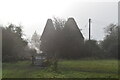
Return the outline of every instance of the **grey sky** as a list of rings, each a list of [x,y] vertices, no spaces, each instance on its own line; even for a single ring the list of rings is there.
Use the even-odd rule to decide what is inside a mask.
[[[118,21],[118,2],[114,0],[114,2],[110,0],[110,2],[106,1],[107,2],[98,2],[98,0],[96,2],[95,0],[91,2],[86,1],[74,0],[0,0],[0,24],[2,25],[6,25],[10,23],[16,24],[16,25],[20,24],[24,26],[23,27],[24,33],[25,33],[27,38],[30,38],[35,31],[36,30],[38,34],[40,34],[41,35],[46,23],[47,19],[49,18],[58,17],[66,19],[70,17],[73,17],[76,21],[80,29],[82,29],[82,32],[86,40],[87,38],[88,40],[88,19],[91,18],[92,20],[92,39],[96,39],[99,40],[103,39],[104,35],[104,30],[102,29],[111,23],[117,23]]]
[[[114,2],[89,2],[85,3],[78,3],[74,4],[74,6],[71,5],[71,7],[68,11],[67,10],[65,14],[66,16],[69,15],[73,16],[81,29],[82,29],[82,32],[87,39],[88,37],[88,25],[85,24],[88,24],[88,18],[91,18],[92,20],[92,32],[91,34],[93,39],[95,39],[99,40],[103,39],[104,35],[105,35],[104,32],[104,28],[110,24],[111,23],[115,23],[115,25],[118,21],[118,3]],[[84,4],[85,5],[80,5],[80,4]]]

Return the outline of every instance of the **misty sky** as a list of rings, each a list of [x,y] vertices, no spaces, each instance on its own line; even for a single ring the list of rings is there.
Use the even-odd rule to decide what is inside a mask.
[[[91,18],[92,20],[92,31],[91,36],[92,34],[92,39],[101,40],[102,40],[105,34],[104,33],[104,28],[111,23],[113,23],[117,24],[118,22],[118,4],[117,0],[101,0],[101,2],[97,0],[93,0],[88,2],[87,0],[83,1],[79,0],[0,0],[0,25],[7,25],[11,23],[18,25],[21,24],[23,27],[24,34],[26,34],[26,38],[30,38],[35,31],[36,30],[38,34],[40,34],[41,35],[45,26],[47,19],[50,18],[57,17],[66,19],[70,17],[73,17],[77,23],[80,29],[82,29],[83,37],[84,35],[85,39],[88,39],[88,19]]]

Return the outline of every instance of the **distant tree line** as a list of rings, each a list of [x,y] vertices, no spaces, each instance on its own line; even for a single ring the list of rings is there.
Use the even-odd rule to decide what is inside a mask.
[[[117,60],[118,56],[118,31],[119,27],[118,26],[113,24],[109,25],[105,31],[107,30],[107,34],[103,41],[102,41],[98,44],[99,43],[95,40],[84,40],[84,38],[80,30],[77,25],[77,24],[73,18],[70,18],[66,21],[62,19],[56,18],[53,19],[55,20],[48,19],[42,35],[41,38],[41,50],[45,53],[46,53],[50,56],[54,55],[58,55],[58,57],[66,59],[74,59],[91,58],[97,58],[99,59],[116,58]],[[114,28],[114,29],[109,28],[111,27]]]
[[[48,19],[43,32],[40,39],[41,44],[40,45],[40,50],[41,50],[49,56],[49,58],[55,57],[63,59],[79,59],[88,58],[92,58],[97,59],[95,58],[102,59],[116,59],[119,57],[118,52],[119,47],[120,43],[119,44],[120,40],[118,37],[120,37],[120,27],[114,24],[112,24],[108,25],[105,29],[106,35],[104,39],[100,42],[98,44],[98,41],[94,40],[85,40],[83,35],[82,35],[81,31],[77,25],[77,24],[73,18],[69,18],[67,21],[63,19],[56,18],[52,19],[54,20]],[[2,27],[2,61],[5,62],[14,62],[14,61],[30,59],[32,54],[33,55],[36,54],[36,50],[34,49],[30,49],[28,46],[28,41],[22,38],[23,36],[22,26],[17,26],[13,24],[11,24],[6,27]]]

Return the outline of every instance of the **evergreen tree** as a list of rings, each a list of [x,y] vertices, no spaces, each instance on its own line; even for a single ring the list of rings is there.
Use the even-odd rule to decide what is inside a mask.
[[[31,46],[29,46],[33,49],[36,49],[37,53],[40,53],[40,43],[41,45],[40,37],[37,33],[36,31],[35,31],[31,39]]]

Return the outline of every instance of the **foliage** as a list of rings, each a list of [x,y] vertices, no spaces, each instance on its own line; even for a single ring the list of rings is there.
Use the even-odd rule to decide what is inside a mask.
[[[118,38],[119,33],[120,35],[119,27],[117,25],[111,24],[107,27],[106,27],[105,31],[107,31],[107,34],[105,38],[101,43],[103,49],[106,53],[106,57],[109,58],[118,58],[118,43],[120,40]],[[119,41],[118,42],[118,40],[119,40]]]
[[[51,71],[48,66],[48,68],[43,68],[35,66],[30,66],[31,62],[29,61],[20,61],[16,63],[3,63],[3,75],[2,73],[3,78],[118,78],[118,61],[116,60],[61,60],[63,61],[59,61],[58,65],[60,65],[57,72]]]
[[[3,62],[6,61],[11,61],[9,62],[13,61],[16,61],[20,59],[24,59],[25,54],[25,50],[24,50],[27,45],[27,41],[22,38],[23,34],[21,26],[18,26],[11,24],[5,28],[2,28],[2,33],[3,31],[2,37],[3,35],[2,40],[2,58]]]
[[[60,58],[71,59],[78,59],[90,57],[99,58],[115,58],[119,55],[117,55],[118,51],[118,35],[120,32],[118,32],[119,27],[114,24],[110,24],[110,25],[106,27],[105,31],[106,35],[105,39],[99,44],[98,43],[96,40],[88,40],[84,41],[84,38],[77,24],[73,18],[69,18],[66,22],[64,19],[57,18],[54,18],[53,21],[50,19],[49,18],[44,29],[43,33],[41,37],[41,50],[46,53],[48,53],[49,56],[53,57],[55,55]]]
[[[100,59],[105,57],[105,55],[103,51],[99,45],[96,40],[86,40],[85,43],[84,52],[83,57],[93,57],[95,60],[95,58],[99,58]]]

